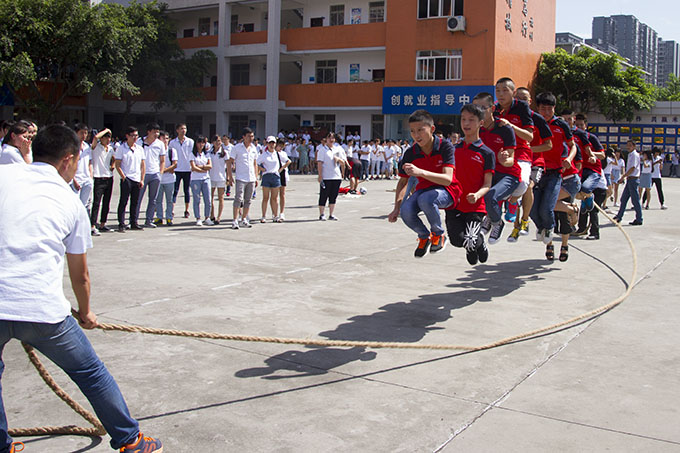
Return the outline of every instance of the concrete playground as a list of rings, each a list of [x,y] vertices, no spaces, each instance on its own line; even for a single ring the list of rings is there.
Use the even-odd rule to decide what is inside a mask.
[[[515,244],[503,241],[490,247],[488,263],[469,267],[463,251],[449,246],[444,252],[414,260],[415,235],[400,222],[390,225],[385,218],[392,208],[394,181],[368,181],[366,196],[341,196],[335,210],[340,222],[318,221],[316,180],[310,176],[294,176],[289,187],[285,224],[255,224],[251,229],[231,230],[229,221],[213,227],[196,227],[194,221],[179,219],[173,227],[103,234],[89,253],[93,307],[101,322],[209,332],[310,339],[361,340],[431,344],[480,345],[560,322],[609,303],[625,291],[627,282],[635,285],[630,298],[605,315],[557,332],[479,352],[303,346],[166,337],[96,330],[87,333],[96,350],[114,375],[144,433],[162,439],[166,452],[566,452],[601,451],[680,452],[680,301],[678,285],[680,262],[680,179],[663,178],[669,210],[660,211],[655,193],[642,227],[627,226],[634,214],[626,213],[623,224],[637,248],[640,270],[632,283],[632,255],[622,233],[610,224],[602,228],[600,241],[573,240],[569,261],[549,263],[532,233]],[[17,341],[5,346],[2,388],[10,428],[75,424],[88,426],[44,385]],[[108,437],[48,436],[16,439],[26,443],[25,452],[109,452]],[[56,379],[77,401],[90,406],[66,376],[44,359]],[[260,190],[250,217],[260,218]],[[115,226],[116,195],[113,200],[110,226]],[[222,218],[231,220],[231,198]],[[65,277],[66,295],[75,300]]]

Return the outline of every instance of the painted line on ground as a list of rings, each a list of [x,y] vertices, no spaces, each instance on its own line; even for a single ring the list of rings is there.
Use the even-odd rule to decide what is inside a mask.
[[[218,290],[227,288],[237,286],[242,284],[239,282],[237,283],[233,283],[220,286],[212,288],[212,290]]]
[[[160,302],[170,301],[172,299],[168,298],[164,298],[162,299],[154,300],[142,303],[142,306],[154,304]]]
[[[131,238],[126,238],[128,239],[118,239],[117,242],[125,242],[132,241],[135,239]]]
[[[286,274],[291,274],[311,270],[311,268],[298,268],[300,269],[296,269],[289,271],[287,271]]]
[[[359,258],[358,256],[353,256],[348,258],[347,258],[343,260],[345,262],[355,260]]]

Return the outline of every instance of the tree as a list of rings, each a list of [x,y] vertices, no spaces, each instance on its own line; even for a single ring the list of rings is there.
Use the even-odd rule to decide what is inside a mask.
[[[139,93],[138,89],[127,77],[129,70],[139,54],[145,40],[152,39],[156,34],[153,21],[139,20],[133,23],[123,6],[116,4],[101,4],[93,7],[81,0],[0,0],[0,86],[6,86],[15,98],[20,100],[28,114],[43,123],[53,120],[67,97],[87,94],[96,84],[106,94],[118,97],[122,92]]]
[[[176,111],[183,110],[187,102],[203,100],[203,92],[197,88],[202,86],[203,79],[209,72],[217,58],[211,51],[203,50],[194,53],[191,57],[187,58],[178,43],[176,36],[176,25],[167,17],[167,5],[153,2],[142,5],[132,3],[126,11],[132,23],[139,25],[152,21],[156,34],[145,39],[138,59],[131,68],[128,77],[132,84],[142,92],[152,94],[154,99],[152,106],[156,110],[166,107]],[[123,123],[128,124],[127,119],[135,103],[139,101],[136,90],[123,90],[122,97],[126,103]]]
[[[680,79],[672,73],[668,75],[668,84],[664,87],[659,89],[658,101],[680,101]]]
[[[550,91],[558,98],[558,110],[569,107],[584,112],[599,112],[612,121],[633,120],[636,111],[652,108],[658,92],[655,87],[645,82],[640,68],[634,67],[623,69],[621,57],[613,54],[604,55],[584,47],[572,56],[561,48],[552,53],[544,53],[534,83],[535,92]]]

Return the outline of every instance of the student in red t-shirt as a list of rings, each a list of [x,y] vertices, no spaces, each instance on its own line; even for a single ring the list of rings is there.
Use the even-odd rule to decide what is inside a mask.
[[[454,152],[453,145],[448,141],[434,136],[435,129],[434,120],[430,113],[424,110],[417,110],[409,118],[410,134],[414,141],[414,145],[407,149],[399,165],[398,173],[400,178],[397,184],[394,209],[388,216],[389,222],[396,222],[400,214],[405,224],[418,234],[418,245],[414,253],[415,257],[421,258],[429,251],[433,253],[443,250],[446,243],[439,210],[458,205],[461,193],[460,185],[455,177]],[[410,176],[415,176],[418,180],[415,192],[402,203],[408,181]],[[422,210],[430,224],[430,229],[427,228],[418,215]]]
[[[462,195],[458,205],[445,211],[446,224],[449,237],[452,245],[465,248],[467,260],[471,265],[475,265],[478,261],[484,263],[488,258],[488,252],[481,229],[481,224],[486,212],[486,206],[484,197],[491,187],[495,163],[495,153],[482,142],[479,132],[487,111],[483,107],[473,104],[467,104],[461,108],[461,127],[464,133],[464,140],[457,144],[455,150],[456,174],[462,189]]]

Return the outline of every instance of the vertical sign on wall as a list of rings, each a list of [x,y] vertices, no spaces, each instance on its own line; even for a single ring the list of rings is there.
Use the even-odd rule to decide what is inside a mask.
[[[351,13],[351,24],[361,24],[361,8],[352,8]]]
[[[359,82],[360,78],[360,64],[356,63],[357,64],[350,64],[349,67],[349,81],[352,82]]]

